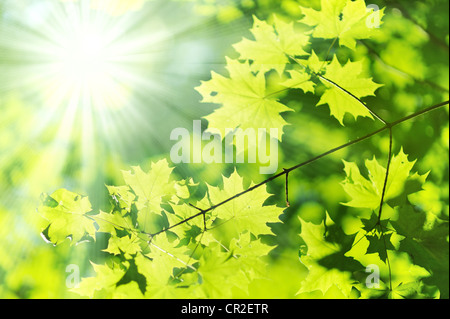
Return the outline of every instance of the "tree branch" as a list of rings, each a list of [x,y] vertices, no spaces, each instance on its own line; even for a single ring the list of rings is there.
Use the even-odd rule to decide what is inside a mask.
[[[390,141],[389,146],[389,150],[388,161],[386,170],[386,174],[383,187],[380,205],[378,217],[378,225],[381,221],[382,213],[387,187],[389,176],[391,163],[392,159],[393,143],[393,134],[392,127],[389,127],[389,137]]]
[[[151,236],[155,236],[177,227],[186,223],[228,203],[269,183],[281,177],[285,176],[291,172],[308,165],[336,152],[364,141],[387,130],[391,131],[393,127],[438,109],[449,104],[449,100],[429,107],[391,123],[387,123],[384,127],[366,135],[330,150],[304,162],[298,164],[288,169],[284,169],[282,172],[267,179],[260,183],[253,186],[248,189],[233,196],[217,204],[212,205],[209,209],[202,210],[198,213],[176,224],[151,235]]]

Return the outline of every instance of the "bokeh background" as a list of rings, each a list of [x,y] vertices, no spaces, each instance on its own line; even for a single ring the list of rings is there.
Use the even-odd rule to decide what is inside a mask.
[[[137,164],[147,168],[151,161],[167,158],[173,143],[169,140],[171,130],[180,127],[191,129],[193,122],[211,113],[217,106],[200,103],[202,97],[193,89],[205,80],[209,80],[211,71],[224,72],[225,56],[236,57],[232,45],[249,36],[254,14],[260,19],[271,19],[274,13],[288,20],[298,20],[302,15],[299,5],[320,8],[320,1],[306,0],[0,0],[0,298],[77,298],[66,286],[66,265],[79,264],[83,278],[93,274],[89,261],[101,262],[105,243],[100,240],[93,245],[70,247],[68,242],[55,248],[41,237],[42,221],[36,211],[41,194],[65,188],[89,197],[95,209],[108,210],[110,204],[105,185],[122,185],[121,171]],[[367,2],[386,8],[383,26],[373,39],[360,42],[356,53],[336,46],[332,51],[341,59],[363,60],[368,74],[384,86],[367,102],[383,117],[391,121],[448,99],[449,72],[448,0],[408,1],[373,1]],[[272,225],[275,235],[265,239],[278,246],[271,254],[270,272],[272,279],[284,284],[274,287],[270,280],[253,283],[247,295],[237,291],[235,297],[294,298],[307,271],[299,264],[298,251],[301,244],[298,216],[311,221],[319,221],[327,211],[335,218],[351,225],[360,212],[340,205],[348,199],[339,183],[345,178],[342,160],[362,162],[375,156],[381,161],[386,160],[389,143],[388,135],[379,135],[365,142],[334,154],[292,174],[290,181],[291,205],[282,217],[283,224]],[[395,128],[395,153],[402,147],[411,160],[418,159],[414,170],[420,173],[431,172],[423,191],[413,203],[448,221],[448,107]],[[316,108],[319,97],[311,94],[303,95],[294,92],[282,97],[294,111],[284,117],[290,124],[280,147],[280,167],[289,167],[372,131],[376,124],[369,120],[349,121],[345,128],[330,116],[327,107]],[[185,178],[193,177],[196,182],[220,185],[222,174],[227,175],[235,169],[232,165],[192,165],[179,165],[174,172]],[[79,56],[96,54],[100,45],[113,63],[100,70],[94,66],[82,71]],[[236,168],[248,181],[260,182],[267,177],[259,175],[258,167],[243,164]],[[273,204],[284,205],[284,180],[269,184]],[[78,52],[69,45],[87,33],[96,35],[89,40],[94,52]],[[325,54],[331,41],[319,41],[313,45]],[[99,81],[85,86],[82,79],[87,73]],[[78,62],[81,68],[68,68],[65,62]]]

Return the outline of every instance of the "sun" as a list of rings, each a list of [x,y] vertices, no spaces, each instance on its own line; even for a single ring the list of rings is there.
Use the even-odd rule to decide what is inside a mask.
[[[59,83],[59,90],[68,92],[70,96],[74,97],[74,92],[78,92],[75,96],[81,103],[80,107],[88,107],[87,103],[98,109],[103,108],[115,109],[125,105],[125,101],[127,97],[126,83],[121,82],[121,73],[126,72],[121,65],[113,61],[117,58],[114,52],[113,43],[110,43],[104,30],[99,29],[87,22],[85,26],[80,26],[74,33],[69,33],[55,46],[52,56],[51,70],[55,77],[56,82]]]
[[[61,72],[69,79],[75,82],[80,81],[84,81],[91,82],[97,78],[102,77],[107,71],[107,55],[101,33],[89,30],[77,37],[71,38],[65,43],[61,49],[61,53],[59,58],[60,62]]]
[[[186,5],[186,10],[178,4],[163,0],[146,2],[106,1],[80,0],[18,1],[12,0],[6,2],[5,24],[0,24],[0,92],[15,91],[25,102],[33,125],[29,125],[30,141],[36,141],[36,145],[46,145],[36,168],[36,178],[51,163],[53,177],[66,169],[72,174],[78,174],[76,182],[83,186],[93,184],[99,180],[99,174],[106,171],[105,162],[118,165],[127,160],[165,151],[172,118],[182,123],[184,116],[190,116],[186,110],[186,105],[198,97],[192,97],[193,90],[185,85],[209,66],[201,62],[205,57],[203,40],[193,36],[187,31],[203,32],[204,20],[200,21],[193,15],[185,15],[190,6]],[[118,3],[137,3],[113,13],[106,8],[119,8]]]
[[[112,154],[117,157],[117,164],[122,162],[117,154],[124,154],[134,136],[128,137],[131,128],[142,131],[150,126],[146,120],[154,111],[157,106],[164,105],[156,96],[164,94],[157,70],[164,70],[165,65],[157,62],[169,49],[171,32],[157,15],[148,17],[155,12],[149,9],[116,15],[92,7],[91,0],[63,2],[53,1],[27,1],[27,6],[23,8],[15,1],[8,2],[9,24],[0,25],[0,62],[2,82],[0,88],[2,92],[17,91],[26,103],[28,113],[34,124],[27,128],[30,141],[37,141],[36,145],[45,145],[45,150],[33,164],[37,168],[29,173],[28,180],[36,180],[45,189],[40,180],[49,181],[40,177],[49,165],[55,179],[69,164],[77,169],[78,183],[83,186],[91,185],[103,170],[104,162],[111,161]],[[137,137],[147,140],[143,133]]]

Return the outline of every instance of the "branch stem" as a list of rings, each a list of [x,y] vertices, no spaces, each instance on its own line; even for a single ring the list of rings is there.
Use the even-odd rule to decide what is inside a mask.
[[[202,210],[198,213],[182,221],[156,233],[152,234],[153,237],[186,223],[207,213],[228,203],[269,183],[279,178],[287,175],[293,171],[317,161],[327,156],[364,141],[387,130],[390,130],[391,144],[392,142],[392,128],[405,122],[438,109],[449,104],[449,100],[429,107],[391,123],[387,123],[384,127],[373,132],[330,150],[304,162],[298,164],[288,169],[284,169],[282,172],[267,179],[253,186],[248,189],[233,196],[217,204],[213,205],[207,209]],[[390,154],[389,158],[391,159],[392,151],[392,145],[390,146]],[[378,216],[381,217],[381,211]],[[387,184],[387,178],[385,182]]]
[[[393,131],[392,127],[388,127],[389,131],[389,137],[390,141],[389,146],[389,150],[388,161],[386,170],[386,174],[384,182],[383,188],[380,205],[378,217],[378,224],[381,222],[382,212],[385,198],[386,194],[389,176],[391,163],[392,162],[393,142]]]

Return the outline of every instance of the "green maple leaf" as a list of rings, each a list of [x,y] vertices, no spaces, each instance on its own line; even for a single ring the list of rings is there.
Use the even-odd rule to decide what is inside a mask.
[[[366,236],[369,242],[369,246],[367,249],[367,254],[378,254],[381,260],[386,263],[387,258],[387,250],[396,250],[391,241],[392,233],[388,234],[381,234],[380,236],[376,235],[374,235]]]
[[[170,225],[181,224],[170,230],[175,233],[182,242],[188,243],[195,240],[198,236],[202,234],[202,243],[205,236],[208,236],[209,234],[202,233],[205,227],[207,229],[211,228],[213,220],[210,212],[205,215],[206,218],[204,222],[203,216],[197,216],[200,211],[196,208],[203,209],[209,209],[209,202],[206,196],[204,199],[196,203],[195,207],[185,204],[178,205],[172,204],[171,205],[173,213],[167,213],[166,215]],[[183,223],[183,221],[187,220],[190,219],[189,221]],[[198,217],[189,219],[194,216]]]
[[[120,210],[130,211],[131,207],[134,202],[136,196],[131,192],[129,186],[107,186],[108,191],[112,199],[113,206]]]
[[[288,72],[290,76],[290,78],[282,83],[280,84],[282,85],[289,88],[294,89],[300,89],[305,93],[309,92],[314,93],[315,89],[315,84],[311,81],[311,77],[308,73],[301,71],[293,70],[289,70]]]
[[[186,246],[180,245],[180,241],[177,239],[170,239],[168,233],[163,233],[151,239],[149,246],[150,252],[145,255],[156,263],[162,263],[166,266],[160,268],[164,268],[168,275],[172,273],[171,269],[175,267],[189,267],[189,263],[193,263],[194,257],[190,256],[190,252]]]
[[[292,70],[288,70],[290,78],[279,84],[291,89],[300,89],[305,93],[309,92],[314,93],[316,85],[316,83],[312,81],[311,73],[316,74],[322,73],[324,68],[328,64],[325,62],[320,60],[319,58],[313,50],[310,56],[306,59],[298,59],[299,63],[302,67]]]
[[[263,73],[254,74],[248,62],[241,63],[235,60],[227,59],[227,68],[231,77],[227,78],[212,71],[212,79],[206,82],[202,82],[202,85],[196,89],[203,97],[203,103],[213,103],[223,105],[211,114],[205,117],[209,123],[209,130],[219,131],[224,139],[228,129],[240,128],[243,130],[250,128],[255,130],[264,128],[268,132],[273,128],[279,129],[277,138],[281,141],[283,133],[283,128],[287,123],[280,114],[284,112],[293,111],[291,109],[271,98],[267,96],[266,87],[266,80]]]
[[[53,193],[51,196],[44,194],[38,211],[48,222],[46,230],[46,234],[49,240],[55,245],[59,244],[67,238],[71,238],[72,245],[77,244],[84,236],[89,236],[95,240],[95,236],[96,230],[94,225],[94,221],[88,214],[92,209],[88,198],[63,189],[60,189]]]
[[[124,216],[120,213],[114,211],[110,213],[107,213],[100,211],[100,213],[94,216],[96,222],[99,227],[98,232],[109,233],[113,235],[117,235],[117,231],[121,231],[125,230],[130,231],[134,230],[133,224],[130,216]]]
[[[256,41],[245,39],[233,46],[239,54],[241,59],[253,61],[252,70],[264,73],[274,68],[281,75],[289,61],[289,56],[298,56],[309,55],[304,51],[304,47],[308,45],[309,41],[309,36],[295,31],[293,23],[286,23],[276,17],[275,16],[273,25],[270,25],[266,22],[254,17],[254,25],[251,31]]]
[[[349,163],[344,161],[347,178],[342,184],[345,192],[353,199],[344,205],[359,208],[366,208],[375,210],[380,204],[386,176],[386,169],[374,158],[371,160],[367,160],[365,164],[369,174],[369,179],[366,179],[361,173],[358,167],[355,163]],[[408,181],[415,180],[423,184],[427,175],[410,174],[415,162],[409,162],[406,154],[401,149],[400,153],[392,158],[388,180],[386,185],[385,200],[394,199],[402,194]]]
[[[267,191],[265,186],[257,188],[253,191],[243,195],[215,209],[214,210],[214,217],[220,219],[218,224],[225,225],[230,231],[230,235],[233,234],[238,236],[246,230],[257,236],[267,234],[273,234],[267,223],[276,223],[280,222],[279,216],[283,213],[283,208],[272,206],[264,206],[267,199],[271,196]],[[233,196],[244,191],[243,178],[235,171],[229,178],[223,177],[223,189],[216,187],[208,186],[209,197],[213,205],[220,203]]]
[[[95,264],[91,262],[91,266],[92,265],[96,274],[96,277],[83,278],[78,287],[72,289],[72,291],[82,296],[86,296],[92,299],[92,298],[96,297],[101,298],[111,298],[117,284],[125,274],[126,270],[118,264],[114,263],[112,267],[105,265],[101,265]]]
[[[157,298],[172,298],[176,296],[175,285],[173,285],[174,269],[178,267],[183,268],[196,269],[191,266],[195,261],[194,256],[189,256],[189,252],[186,246],[180,246],[180,240],[170,240],[166,232],[153,238],[149,243],[149,252],[145,254],[138,254],[135,259],[136,265],[139,273],[143,275],[146,279],[147,284],[146,293],[146,297]]]
[[[141,251],[140,242],[139,238],[135,236],[127,236],[121,237],[113,236],[109,239],[107,248],[102,251],[104,251],[114,255],[121,255],[123,252],[126,258],[130,258],[130,256],[135,254]]]
[[[173,265],[170,260],[168,265],[164,264],[168,260],[159,260],[155,262],[139,253],[139,255],[135,258],[135,262],[139,273],[143,275],[146,279],[147,284],[145,296],[147,298],[174,298],[176,295],[175,286],[171,285],[170,282],[171,277],[172,277]]]
[[[269,254],[269,253],[274,247],[263,244],[260,239],[254,239],[249,231],[239,235],[239,239],[232,239],[229,246],[233,256],[238,258],[240,264],[242,265],[241,269],[246,275],[250,282],[251,281],[257,278],[267,278],[266,268],[267,264],[263,258]]]
[[[427,284],[436,286],[439,288],[442,298],[449,298],[449,246],[448,242],[449,226],[449,222],[435,218],[433,223],[429,223],[431,213],[417,210],[410,206],[406,206],[399,209],[399,219],[390,222],[398,234],[404,237],[400,243],[399,250],[406,252],[410,255],[414,263],[424,268],[430,272],[431,276],[422,280]]]
[[[300,289],[297,291],[297,295],[313,292],[318,290],[324,295],[335,286],[346,298],[349,298],[353,287],[354,281],[351,277],[351,272],[343,272],[337,269],[329,269],[320,265],[311,258],[307,257],[303,257],[302,262],[307,268],[309,272],[307,277],[301,283]]]
[[[338,244],[333,242],[328,242],[325,237],[326,233],[326,228],[325,221],[321,224],[317,225],[310,222],[306,222],[299,218],[301,222],[301,236],[307,247],[307,251],[306,255],[315,260],[319,260],[327,256],[331,255],[340,251],[342,247]]]
[[[201,288],[205,293],[208,298],[221,298],[231,296],[231,291],[234,286],[242,289],[245,291],[248,286],[249,280],[242,270],[242,266],[238,258],[233,257],[232,253],[230,252],[223,251],[221,246],[217,243],[209,245],[202,255],[199,261],[198,273],[201,277]]]
[[[316,106],[328,104],[330,108],[331,115],[333,116],[343,125],[344,116],[347,112],[356,118],[359,116],[373,118],[370,112],[358,99],[369,96],[374,96],[377,89],[382,86],[372,81],[372,78],[366,78],[362,77],[363,65],[361,61],[353,62],[349,61],[345,65],[341,65],[336,56],[335,56],[332,61],[327,67],[325,76],[321,80],[327,89]]]
[[[422,293],[423,287],[424,286],[422,282],[418,281],[413,281],[415,282],[401,283],[395,287],[392,292],[390,296],[394,299],[424,299],[431,298],[426,296],[426,295]]]
[[[303,221],[300,217],[301,225],[301,235],[306,247],[302,251],[300,259],[303,264],[307,267],[309,272],[305,280],[301,282],[301,286],[297,294],[312,292],[317,290],[321,291],[324,295],[334,286],[346,297],[350,297],[354,282],[351,273],[363,267],[352,258],[345,256],[345,252],[350,249],[355,237],[354,235],[346,235],[331,219],[327,213],[327,218],[319,225]]]
[[[370,218],[371,219],[361,219],[361,221],[363,225],[362,229],[366,231],[367,232],[371,232],[375,230],[376,230],[376,226],[378,226],[378,218],[377,214],[373,213],[372,214]],[[382,229],[386,229],[389,222],[389,220],[381,220],[379,224],[381,228]]]
[[[177,194],[176,193],[175,183],[169,179],[174,168],[170,168],[168,163],[165,159],[153,164],[152,162],[150,171],[146,173],[139,167],[134,167],[132,168],[134,172],[123,172],[123,176],[126,183],[134,192],[137,196],[137,205],[139,210],[146,206],[152,213],[161,214],[162,211],[161,206],[163,197]]]
[[[249,258],[247,257],[256,258],[260,258],[269,254],[273,247],[267,245],[262,243],[260,239],[254,239],[250,232],[247,231],[239,235],[239,239],[235,238],[231,240],[230,245],[230,250],[232,251],[233,255],[242,258]]]
[[[321,73],[324,71],[324,67],[327,65],[326,61],[322,61],[317,55],[313,49],[311,53],[311,54],[307,60],[303,59],[301,59],[303,65],[311,70],[312,72],[317,73]]]
[[[368,19],[374,10],[367,11],[364,0],[358,0],[354,1],[348,0],[321,0],[321,10],[317,11],[313,9],[302,7],[302,13],[306,16],[300,21],[309,26],[314,27],[313,36],[317,38],[332,39],[339,38],[340,44],[348,47],[354,50],[356,46],[356,40],[370,38],[374,33],[376,28],[371,27],[368,23]],[[384,8],[380,13],[380,19],[383,15]]]

